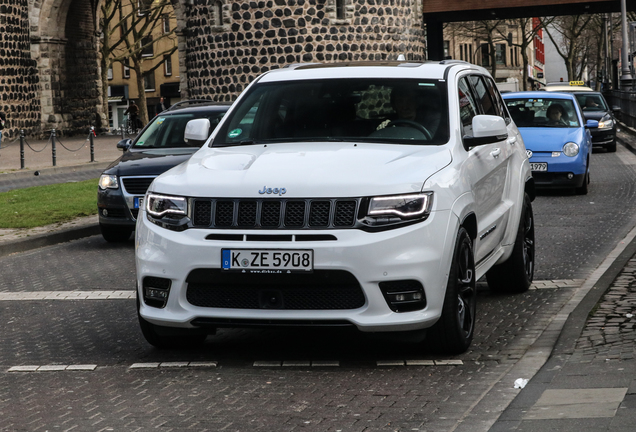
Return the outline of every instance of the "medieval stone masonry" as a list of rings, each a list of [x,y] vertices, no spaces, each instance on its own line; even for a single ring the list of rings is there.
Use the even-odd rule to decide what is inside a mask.
[[[421,17],[415,0],[341,0],[321,0],[221,1],[195,0],[195,4],[189,8],[187,23],[188,33],[186,59],[190,95],[194,97],[211,97],[215,100],[233,100],[255,78],[261,73],[293,63],[351,61],[396,59],[400,53],[410,60],[424,60],[425,47],[421,29]]]
[[[4,112],[7,118],[7,128],[3,131],[3,135],[10,139],[18,136],[20,129],[29,129],[40,126],[40,101],[38,97],[38,85],[39,81],[36,61],[32,60],[30,54],[28,0],[0,0],[0,111]]]
[[[421,0],[172,0],[177,17],[177,33],[179,37],[179,68],[182,97],[232,101],[261,73],[293,63],[392,60],[403,54],[407,60],[423,60],[425,56]],[[90,125],[100,127],[103,94],[99,90],[99,70],[97,50],[100,33],[96,27],[100,17],[94,1],[84,0],[0,0],[0,110],[6,112],[9,122],[8,136],[17,136],[19,129],[26,129],[28,135],[42,135],[54,128],[69,133],[86,133]]]

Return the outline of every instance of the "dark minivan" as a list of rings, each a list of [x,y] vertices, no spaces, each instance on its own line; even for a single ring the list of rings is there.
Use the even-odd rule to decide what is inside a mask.
[[[111,164],[102,174],[99,181],[97,201],[100,227],[102,235],[107,242],[120,242],[128,240],[135,227],[137,215],[147,189],[155,178],[169,169],[187,160],[200,148],[230,107],[230,104],[215,103],[207,100],[196,100],[179,102],[157,116],[133,139],[122,140],[116,145],[124,151],[122,156]],[[208,134],[200,140],[184,140],[184,134],[187,123],[194,119],[207,119],[209,123]]]

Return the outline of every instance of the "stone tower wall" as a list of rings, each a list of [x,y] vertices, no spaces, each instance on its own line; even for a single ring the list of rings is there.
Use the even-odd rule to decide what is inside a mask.
[[[0,111],[4,112],[7,118],[7,127],[3,132],[3,141],[17,137],[20,129],[32,130],[40,128],[40,100],[38,96],[39,80],[36,62],[31,57],[31,49],[29,35],[28,0],[0,0]]]
[[[399,54],[404,54],[407,60],[424,60],[425,50],[417,1],[413,0],[344,0],[344,16],[338,19],[335,0],[273,0],[267,1],[231,0],[195,0],[195,4],[189,8],[187,22],[188,34],[185,57],[190,97],[210,97],[215,100],[233,100],[259,74],[291,63],[378,60],[396,59]],[[215,17],[220,9],[222,17]]]

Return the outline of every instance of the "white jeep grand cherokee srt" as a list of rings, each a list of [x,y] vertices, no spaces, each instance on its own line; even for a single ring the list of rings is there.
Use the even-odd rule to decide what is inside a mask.
[[[148,190],[137,224],[136,249],[139,321],[146,340],[157,347],[177,347],[201,342],[218,327],[273,326],[354,326],[365,332],[427,331],[425,341],[448,353],[461,353],[469,347],[474,334],[476,310],[476,281],[486,274],[491,290],[522,293],[530,287],[534,269],[534,223],[531,203],[535,191],[523,141],[486,69],[458,61],[417,63],[400,61],[377,63],[299,64],[262,74],[240,96],[203,147],[191,159],[156,178]],[[187,140],[207,137],[207,119],[191,120],[184,135]]]

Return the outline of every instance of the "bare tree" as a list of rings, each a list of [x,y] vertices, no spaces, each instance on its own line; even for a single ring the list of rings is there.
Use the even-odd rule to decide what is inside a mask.
[[[535,37],[544,26],[550,23],[555,18],[545,18],[539,21],[539,25],[533,24],[533,18],[520,18],[511,20],[517,27],[518,37],[516,43],[513,38],[507,42],[512,46],[519,47],[520,49],[523,63],[523,90],[531,90],[528,78],[528,67],[530,63],[528,55],[528,50],[532,45]],[[497,32],[501,38],[505,38],[502,27],[497,27]]]
[[[581,78],[585,63],[589,54],[589,44],[583,39],[582,35],[594,16],[592,15],[575,15],[571,16],[564,16],[553,18],[549,26],[545,24],[546,33],[554,45],[557,52],[564,60],[569,81]]]
[[[486,20],[484,21],[477,21],[458,23],[455,26],[455,30],[457,34],[472,40],[476,39],[481,41],[485,40],[488,47],[488,54],[492,77],[495,77],[497,68],[496,50],[495,43],[507,40],[496,29],[506,22],[502,20]]]
[[[140,119],[144,124],[148,122],[148,113],[145,92],[145,78],[163,65],[165,56],[169,56],[177,50],[177,37],[174,29],[165,32],[163,28],[164,20],[174,18],[174,12],[170,0],[104,0],[101,9],[100,25],[103,33],[103,39],[100,47],[102,67],[102,85],[104,89],[105,107],[106,113],[108,108],[107,103],[108,71],[114,62],[118,62],[130,67],[134,70],[139,96]],[[167,40],[167,48],[160,51],[156,50],[157,42],[162,39]],[[118,38],[112,37],[118,33],[122,36]]]

